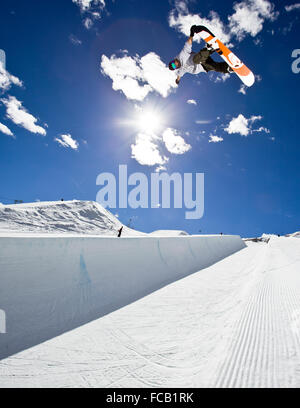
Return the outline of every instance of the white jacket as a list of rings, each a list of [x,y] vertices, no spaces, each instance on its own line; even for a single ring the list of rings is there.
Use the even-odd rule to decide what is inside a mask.
[[[176,72],[176,74],[180,77],[181,77],[186,73],[195,74],[204,73],[202,72],[207,73],[201,64],[196,64],[193,62],[193,58],[196,53],[192,51],[192,45],[187,42],[186,42],[184,46],[184,47],[180,53],[176,58],[180,61],[181,66]]]

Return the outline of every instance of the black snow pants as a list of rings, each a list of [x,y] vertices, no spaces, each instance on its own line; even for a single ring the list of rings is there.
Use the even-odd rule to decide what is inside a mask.
[[[193,60],[194,64],[198,64],[200,63],[206,71],[206,72],[213,71],[219,72],[222,73],[228,73],[228,65],[225,61],[223,62],[217,62],[213,60],[210,56],[214,51],[211,51],[206,48],[204,48],[194,55]]]

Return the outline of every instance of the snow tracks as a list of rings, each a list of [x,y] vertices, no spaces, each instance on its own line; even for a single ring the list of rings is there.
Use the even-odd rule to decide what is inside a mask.
[[[300,240],[296,238],[272,238],[265,247],[264,256],[259,258],[256,267],[256,272],[262,276],[251,293],[235,326],[230,344],[225,359],[220,366],[215,384],[216,387],[300,387]]]

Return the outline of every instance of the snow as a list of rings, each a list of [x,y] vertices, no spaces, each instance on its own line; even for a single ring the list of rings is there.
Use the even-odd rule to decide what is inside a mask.
[[[171,236],[187,236],[189,235],[187,232],[179,230],[158,230],[153,232],[149,234],[153,236],[159,236],[161,237],[166,236],[164,237]]]
[[[300,232],[281,237],[271,234],[243,240],[237,236],[190,236],[183,231],[159,230],[147,235],[124,227],[121,240],[115,236],[122,225],[119,220],[97,203],[77,201],[50,202],[0,206],[0,387],[243,387],[247,388],[270,387],[300,387]],[[3,335],[4,322],[7,330]]]
[[[243,248],[245,245],[239,236],[222,236],[152,237],[148,236],[123,238],[99,236],[51,236],[27,233],[25,237],[14,234],[0,237],[0,308],[6,312],[7,322],[7,334],[0,337],[0,359],[65,332],[122,307],[168,284],[206,267]]]
[[[96,202],[92,202],[73,200],[75,201],[41,202],[0,206],[0,232],[35,233],[39,233],[56,234],[54,233],[75,234],[111,235],[116,236],[122,225],[118,219]],[[144,234],[124,226],[122,236],[140,236]]]
[[[268,243],[269,242],[271,238],[276,237],[279,235],[272,234],[268,234],[264,233],[261,237],[249,238],[245,238],[244,241],[247,242],[264,242]]]
[[[296,232],[290,235],[290,236],[300,238],[300,231]]]
[[[173,283],[129,305],[99,319],[1,361],[0,366],[0,387],[300,387],[299,365],[300,361],[300,240],[295,238],[272,237],[268,243],[250,243],[246,248],[201,271]]]

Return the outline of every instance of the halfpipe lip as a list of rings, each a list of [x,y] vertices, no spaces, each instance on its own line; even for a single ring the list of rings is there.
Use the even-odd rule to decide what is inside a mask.
[[[4,338],[0,337],[0,359],[16,353],[57,336],[121,308],[163,287],[197,272],[246,247],[245,243],[237,236],[222,236],[218,235],[169,237],[135,236],[120,238],[113,236],[66,235],[62,234],[51,235],[47,234],[7,234],[0,238],[0,257],[1,297],[0,308],[5,311],[9,328]]]
[[[91,234],[62,233],[48,233],[40,232],[42,233],[34,232],[27,232],[5,231],[0,231],[0,239],[3,238],[18,238],[22,239],[27,238],[32,238],[37,239],[42,238],[57,239],[76,238],[80,239],[84,238],[111,239],[121,239],[116,236]],[[234,237],[241,238],[240,235],[230,234],[225,235],[215,234],[196,235],[178,236],[157,236],[148,234],[150,235],[132,236],[125,236],[121,238],[122,240],[133,239],[158,239],[162,240],[171,239],[193,239],[201,237],[220,237],[218,238],[227,237]]]

